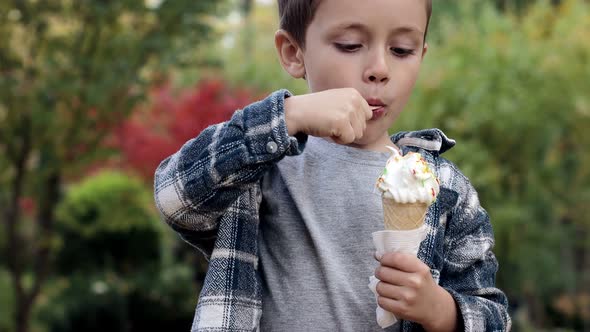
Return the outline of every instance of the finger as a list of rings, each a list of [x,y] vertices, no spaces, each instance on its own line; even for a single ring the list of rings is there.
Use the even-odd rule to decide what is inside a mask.
[[[377,294],[380,296],[392,299],[398,301],[405,299],[404,292],[404,288],[400,286],[395,285],[384,282],[383,283],[382,281],[377,284],[376,289]]]
[[[371,120],[372,117],[373,119],[373,108],[375,107],[371,107],[364,98],[363,99],[361,102],[361,110],[360,108],[361,115],[365,121],[367,121]]]
[[[409,254],[398,252],[388,253],[384,254],[380,261],[382,265],[406,272],[412,273],[421,271],[424,267],[425,264],[420,261],[416,256]]]
[[[364,120],[359,116],[358,112],[354,112],[351,116],[351,125],[354,131],[355,137],[355,139],[362,138],[364,131]]]
[[[355,133],[353,128],[350,123],[343,125],[339,130],[335,131],[340,134],[336,135],[332,135],[332,138],[336,143],[341,144],[349,144],[353,142],[355,137]]]
[[[359,120],[362,125],[363,134],[363,136],[367,126],[367,122],[372,116],[372,112],[369,107],[363,99],[364,103],[363,107],[357,112]],[[367,109],[370,117],[368,119],[367,116]]]
[[[378,253],[376,250],[374,253],[374,257],[377,262],[380,262],[380,260],[383,255]]]
[[[365,120],[368,121],[372,119],[373,117],[373,110],[378,108],[375,108],[367,107],[364,112]]]
[[[383,309],[394,314],[398,319],[407,319],[406,312],[407,314],[407,306],[401,301],[385,297],[379,296],[377,300],[378,305]]]
[[[380,265],[375,270],[375,277],[381,281],[391,284],[401,286],[405,286],[411,278],[413,274],[391,268],[386,266]]]
[[[354,95],[354,105],[357,109],[355,110],[358,111],[360,116],[365,122],[371,119],[373,115],[372,110],[368,103],[360,93],[358,90],[354,89],[353,88],[352,92]]]

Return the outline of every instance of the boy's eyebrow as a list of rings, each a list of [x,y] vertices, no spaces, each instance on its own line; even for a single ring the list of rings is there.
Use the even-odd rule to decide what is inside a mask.
[[[346,23],[341,23],[334,26],[331,30],[357,30],[361,32],[369,32],[369,27],[362,23],[351,22],[344,22]],[[400,33],[415,33],[424,34],[423,30],[411,25],[404,25],[397,27],[390,32],[395,34]]]
[[[424,31],[416,27],[412,26],[401,26],[396,28],[392,31],[395,33],[417,33],[421,35],[425,34],[424,33]]]

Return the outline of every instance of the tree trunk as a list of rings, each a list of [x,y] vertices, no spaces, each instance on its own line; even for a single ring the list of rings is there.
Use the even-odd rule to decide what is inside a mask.
[[[53,236],[54,213],[59,199],[60,175],[56,172],[52,172],[44,184],[43,193],[39,203],[38,222],[39,230],[35,241],[38,245],[34,254],[33,276],[33,283],[31,288],[27,293],[22,284],[22,269],[19,249],[9,252],[10,255],[12,279],[15,286],[15,332],[27,332],[29,327],[29,321],[32,308],[49,273],[49,264],[51,245],[51,240]],[[22,239],[18,234],[16,227],[16,218],[11,220],[15,220],[14,225],[14,229],[11,233],[11,241],[10,246],[11,250],[21,247]],[[10,210],[14,216],[18,216],[18,202],[17,205]]]
[[[44,184],[43,192],[39,204],[38,222],[39,229],[36,242],[37,246],[35,253],[33,269],[33,284],[27,298],[28,310],[34,303],[50,271],[49,266],[50,255],[52,247],[52,242],[54,235],[54,228],[55,210],[59,201],[59,191],[61,180],[60,174],[55,167],[46,180]]]
[[[9,189],[9,202],[4,217],[6,226],[7,246],[6,250],[7,263],[13,284],[14,292],[14,300],[16,304],[16,308],[14,320],[18,332],[27,332],[28,313],[26,309],[25,292],[22,282],[23,265],[22,252],[22,239],[19,233],[18,226],[18,222],[20,218],[20,208],[19,203],[22,196],[22,191],[26,173],[26,164],[31,151],[30,120],[25,114],[22,121],[23,136],[21,141],[15,144],[15,148],[11,154],[10,159],[14,167],[15,175]]]
[[[31,310],[31,306],[26,304],[27,303],[21,303],[23,304],[18,304],[16,308],[16,312],[15,331],[18,332],[28,332],[29,328],[29,318]]]
[[[49,173],[42,183],[41,194],[38,200],[38,206],[37,221],[38,229],[34,242],[36,246],[33,252],[32,276],[33,280],[31,288],[27,290],[23,284],[24,263],[30,260],[23,256],[24,252],[23,245],[26,240],[21,235],[18,225],[21,218],[20,201],[23,195],[23,187],[26,181],[27,173],[27,162],[32,150],[32,139],[30,127],[30,118],[25,115],[22,119],[22,139],[16,144],[10,157],[15,173],[9,188],[9,195],[8,206],[3,216],[6,226],[7,246],[6,256],[9,270],[13,284],[15,308],[14,319],[14,327],[16,332],[28,332],[30,315],[36,299],[49,273],[49,263],[52,239],[54,231],[54,221],[55,209],[59,201],[59,191],[61,178],[57,161],[52,158],[47,166]],[[52,157],[51,150],[48,155]]]

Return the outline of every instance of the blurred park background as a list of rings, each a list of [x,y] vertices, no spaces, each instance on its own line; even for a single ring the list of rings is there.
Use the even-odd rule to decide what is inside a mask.
[[[278,24],[275,1],[235,0],[85,0],[2,0],[0,10],[0,332],[137,331],[188,331],[207,263],[160,221],[152,200],[153,173],[159,162],[210,124],[226,120],[233,111],[282,87],[297,93],[307,92],[304,82],[291,79],[282,70],[275,56],[273,36]],[[590,3],[583,0],[543,1],[480,0],[466,1],[435,0],[429,39],[430,48],[415,92],[393,131],[440,127],[459,144],[444,155],[458,164],[477,187],[483,205],[490,214],[496,237],[495,252],[501,264],[496,283],[508,294],[515,331],[590,331]]]

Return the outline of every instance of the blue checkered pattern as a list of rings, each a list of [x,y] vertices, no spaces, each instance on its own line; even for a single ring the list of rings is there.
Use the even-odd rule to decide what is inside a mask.
[[[284,117],[284,99],[291,94],[285,90],[279,90],[263,100],[236,112],[229,121],[207,128],[198,137],[187,142],[179,151],[162,162],[155,174],[155,196],[156,204],[164,219],[183,239],[200,250],[209,260],[209,268],[199,298],[192,331],[256,331],[261,317],[261,284],[258,273],[257,238],[261,197],[260,181],[266,170],[284,157],[303,153],[306,136],[292,137],[288,135]],[[465,331],[506,331],[510,329],[511,321],[507,311],[507,300],[503,292],[495,287],[495,275],[498,265],[491,250],[494,244],[492,228],[487,214],[480,206],[477,194],[467,178],[451,163],[439,155],[456,144],[437,129],[398,133],[391,138],[405,152],[416,151],[421,153],[436,171],[441,182],[441,191],[437,200],[430,208],[427,215],[428,235],[421,245],[418,257],[429,266],[436,281],[450,292],[457,304]],[[404,320],[401,331],[422,331],[421,326]]]

